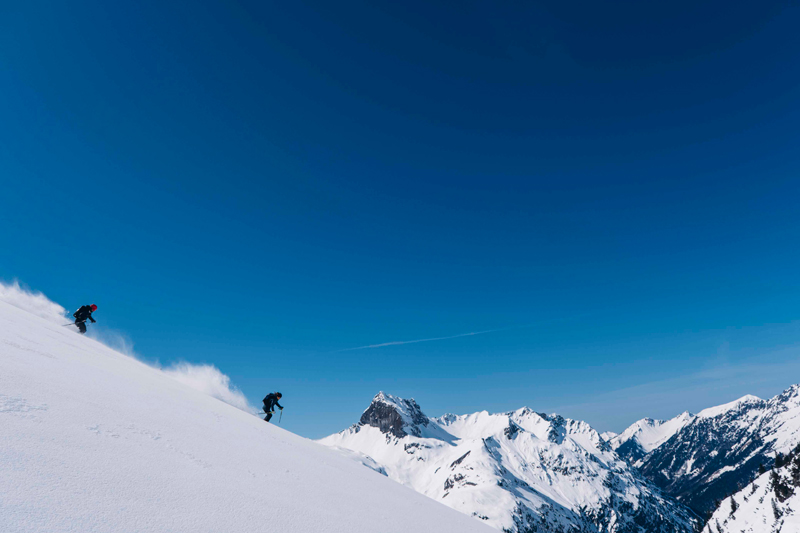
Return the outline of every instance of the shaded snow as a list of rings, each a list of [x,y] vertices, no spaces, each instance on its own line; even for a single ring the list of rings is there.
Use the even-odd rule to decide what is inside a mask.
[[[768,400],[748,395],[731,402],[704,410],[668,440],[637,462],[641,472],[658,485],[668,494],[687,504],[701,514],[713,511],[716,502],[750,481],[761,464],[770,465],[776,452],[786,453],[800,442],[800,386],[796,385]]]

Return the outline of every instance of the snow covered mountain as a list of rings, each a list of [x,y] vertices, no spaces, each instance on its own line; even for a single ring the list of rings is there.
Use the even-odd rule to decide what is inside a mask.
[[[107,533],[151,532],[386,533],[427,532],[476,533],[493,531],[489,527],[394,482],[313,441],[301,438],[180,382],[164,372],[119,353],[70,329],[0,301],[0,530],[4,533],[102,532]]]
[[[637,421],[620,434],[604,434],[604,438],[608,440],[614,450],[622,457],[634,465],[647,454],[662,444],[694,419],[694,415],[685,412],[669,420],[657,420],[646,418]]]
[[[617,455],[600,435],[586,423],[535,412],[526,408],[507,413],[491,414],[483,412],[463,416],[448,414],[438,418],[428,418],[415,401],[398,398],[381,392],[373,400],[356,425],[322,440],[323,444],[342,449],[391,478],[449,506],[504,531],[518,533],[542,532],[665,533],[687,533],[693,530],[693,517],[687,509],[663,496],[639,476],[634,469]]]
[[[754,481],[741,490],[722,501],[704,528],[703,533],[797,533],[800,529],[800,453],[787,465],[759,475]]]
[[[763,400],[754,396],[745,396],[733,402],[701,411],[688,423],[637,463],[642,473],[666,492],[702,514],[713,511],[717,501],[741,488],[751,480],[761,464],[771,465],[775,452],[787,452],[800,442],[800,385],[795,385],[770,400]]]

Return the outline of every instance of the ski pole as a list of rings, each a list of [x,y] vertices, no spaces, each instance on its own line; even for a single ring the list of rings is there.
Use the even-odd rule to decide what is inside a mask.
[[[281,423],[282,415],[283,408],[282,410],[281,408],[279,419],[279,424]]]

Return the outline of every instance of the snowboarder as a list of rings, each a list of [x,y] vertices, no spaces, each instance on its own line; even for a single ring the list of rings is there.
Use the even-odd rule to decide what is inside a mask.
[[[97,322],[92,318],[92,313],[97,310],[97,306],[94,304],[89,305],[85,305],[80,307],[73,315],[75,319],[75,325],[80,329],[80,334],[85,334],[86,329],[85,321],[88,319],[93,323]]]
[[[274,411],[274,407],[277,406],[282,412],[283,408],[277,401],[283,396],[279,391],[274,393],[270,393],[263,399],[265,416],[264,420],[269,422],[272,417]]]

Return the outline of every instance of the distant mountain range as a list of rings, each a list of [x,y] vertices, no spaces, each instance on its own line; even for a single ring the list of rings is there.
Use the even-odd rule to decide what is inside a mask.
[[[800,385],[796,385],[767,401],[753,396],[745,396],[733,402],[701,411],[666,440],[636,462],[641,473],[668,494],[703,515],[714,510],[718,501],[747,485],[755,477],[760,465],[771,466],[776,452],[787,453],[800,441]]]
[[[685,412],[669,420],[640,419],[620,434],[598,432],[584,422],[522,408],[511,412],[427,417],[413,399],[402,399],[382,392],[376,395],[355,426],[321,440],[323,444],[338,448],[373,469],[432,498],[505,532],[689,533],[699,528],[721,500],[748,486],[756,476],[760,465],[771,467],[776,452],[786,453],[800,442],[800,384],[767,401],[751,395],[695,414]]]
[[[695,530],[695,515],[682,505],[665,496],[617,454],[603,437],[585,422],[535,412],[527,408],[497,415],[484,412],[461,416],[449,414],[436,418],[427,417],[414,400],[402,399],[380,392],[372,401],[357,425],[321,440],[324,444],[348,450],[370,467],[428,496],[504,531],[519,533],[544,532],[689,533]]]
[[[619,435],[606,434],[611,445],[618,454],[634,465],[649,453],[663,444],[671,437],[694,419],[694,415],[685,412],[669,420],[656,420],[649,418],[642,419],[634,423]]]

